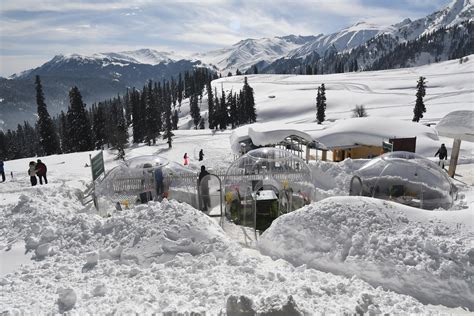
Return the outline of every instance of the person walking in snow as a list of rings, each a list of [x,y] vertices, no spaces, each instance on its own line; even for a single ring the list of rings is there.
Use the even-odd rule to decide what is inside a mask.
[[[209,173],[205,168],[205,166],[201,166],[201,172],[199,173],[198,180],[198,187],[202,201],[202,211],[206,212],[211,205],[210,206],[209,186],[208,181],[209,183],[209,177],[206,177],[210,174]]]
[[[189,163],[189,158],[186,152],[183,157],[184,161],[184,165],[188,165]]]
[[[0,160],[0,174],[2,178],[2,181],[0,182],[5,182],[6,178],[5,177],[4,164],[3,160]]]
[[[203,150],[202,148],[199,152],[199,161],[202,161],[204,156]]]
[[[43,178],[46,185],[48,182],[46,176],[47,168],[45,164],[39,159],[38,158],[36,165],[36,173],[39,179],[40,185],[44,184],[42,183]]]
[[[29,164],[28,174],[30,177],[30,181],[32,186],[35,186],[37,184],[36,171],[36,163],[33,161],[32,160]]]
[[[440,166],[444,169],[445,164],[444,160],[447,160],[448,152],[447,154],[447,149],[445,146],[445,144],[442,144],[441,146],[435,154],[435,157],[439,155],[439,159],[438,164]]]

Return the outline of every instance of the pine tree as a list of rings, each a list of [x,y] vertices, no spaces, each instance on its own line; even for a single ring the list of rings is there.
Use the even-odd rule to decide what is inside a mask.
[[[67,124],[67,117],[66,115],[62,110],[59,116],[59,131],[61,146],[61,150],[63,153],[67,153],[71,152],[71,148],[69,140],[69,132]]]
[[[39,140],[41,148],[45,155],[57,154],[61,152],[60,145],[56,129],[50,116],[47,109],[41,83],[40,78],[37,74],[35,82],[38,119],[37,123],[38,125]]]
[[[213,127],[216,131],[219,127],[220,120],[221,114],[220,103],[217,92],[217,88],[215,88],[214,93],[214,106],[215,108],[213,116]]]
[[[163,135],[163,139],[167,141],[169,148],[172,148],[172,139],[174,135],[172,131],[173,127],[171,111],[171,101],[167,94],[164,95],[163,104],[164,108],[165,126],[165,130]],[[177,114],[176,110],[175,111]]]
[[[103,149],[106,141],[106,119],[105,108],[104,110],[105,104],[99,103],[97,107],[93,106],[93,125],[94,145],[95,149]]]
[[[208,81],[206,85],[207,94],[208,100],[208,124],[210,129],[213,129],[215,125],[215,107],[214,98],[210,81]]]
[[[324,84],[321,84],[321,85],[318,89],[316,100],[317,114],[316,116],[318,124],[321,124],[325,119],[326,101],[325,92],[325,88]]]
[[[151,143],[156,144],[156,139],[160,134],[161,119],[156,102],[153,91],[152,81],[149,79],[148,85],[143,91],[143,96],[145,99],[145,109],[146,135],[145,139],[148,145],[151,145]]]
[[[191,95],[190,102],[190,109],[191,117],[192,117],[195,128],[196,130],[198,127],[198,125],[201,119],[200,110],[198,104],[198,96],[196,95]]]
[[[416,103],[413,111],[414,113],[413,121],[418,123],[420,119],[423,118],[423,113],[427,112],[426,111],[426,107],[425,107],[423,99],[426,93],[426,84],[425,77],[421,76],[420,77],[417,83]]]
[[[219,127],[221,130],[225,130],[227,128],[228,118],[228,113],[226,101],[226,95],[223,89],[221,93],[221,98],[219,108]]]
[[[115,104],[114,108],[114,113],[116,117],[116,121],[115,134],[113,146],[117,149],[117,159],[124,159],[125,155],[125,148],[127,147],[128,139],[128,130],[125,117],[124,116],[123,109],[119,99]]]
[[[133,142],[134,143],[140,143],[143,139],[143,127],[142,120],[143,114],[141,110],[142,109],[141,105],[140,96],[139,92],[134,89],[136,88],[133,88],[131,94],[132,119]]]
[[[247,77],[244,78],[243,95],[242,102],[244,110],[246,111],[246,115],[248,119],[245,123],[252,123],[256,122],[257,115],[256,114],[256,110],[254,97],[254,93],[253,89],[248,83]]]
[[[81,94],[78,88],[75,86],[69,91],[70,105],[67,115],[67,127],[70,132],[68,135],[68,141],[70,144],[70,152],[76,152],[92,150],[94,148],[92,138],[91,125],[87,115],[84,103],[83,103]]]
[[[237,98],[236,94],[234,94],[233,95],[232,90],[228,96],[228,102],[230,110],[229,111],[229,118],[232,129],[239,125],[238,120],[239,122],[238,113],[237,102]]]
[[[173,130],[177,130],[178,128],[179,118],[179,114],[177,109],[175,109],[172,117],[172,128]]]

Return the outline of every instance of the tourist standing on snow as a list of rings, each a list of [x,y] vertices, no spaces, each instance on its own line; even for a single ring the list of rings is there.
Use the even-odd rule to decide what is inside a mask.
[[[444,160],[447,160],[448,152],[447,154],[447,149],[445,146],[445,144],[442,144],[441,146],[435,154],[435,157],[439,155],[439,160],[438,165],[442,167],[444,170]]]
[[[186,152],[183,157],[184,161],[184,165],[188,165],[189,163],[189,158]]]
[[[155,181],[156,185],[156,194],[158,199],[161,200],[162,197],[164,192],[163,175],[162,169],[160,168],[158,168],[154,170]]]
[[[0,160],[0,174],[2,178],[2,182],[5,182],[6,178],[5,177],[4,164],[3,160]]]
[[[43,178],[46,185],[48,182],[46,176],[47,168],[45,164],[39,159],[37,160],[36,169],[36,173],[38,176],[40,184],[41,185],[43,184],[42,180]]]
[[[209,185],[208,186],[209,177],[205,177],[209,175],[209,173],[205,168],[205,166],[201,166],[201,171],[198,178],[198,182],[199,190],[202,201],[202,211],[206,212],[210,206]]]
[[[199,152],[199,161],[202,161],[204,156],[203,150],[202,148]]]
[[[30,181],[32,186],[35,186],[37,184],[36,171],[36,163],[33,161],[32,160],[29,164],[28,174],[30,177]]]

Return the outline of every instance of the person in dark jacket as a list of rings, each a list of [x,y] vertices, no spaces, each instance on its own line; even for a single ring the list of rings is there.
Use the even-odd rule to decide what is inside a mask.
[[[198,182],[199,190],[202,201],[202,211],[206,212],[210,206],[209,185],[208,186],[209,177],[205,177],[209,175],[209,173],[205,168],[205,166],[201,166],[201,172],[199,173]]]
[[[203,150],[202,148],[199,152],[199,161],[202,161],[204,156]]]
[[[154,170],[155,181],[156,185],[156,194],[158,199],[159,199],[160,201],[163,196],[164,190],[164,185],[163,181],[164,179],[163,172],[161,168],[158,168]]]
[[[44,184],[42,183],[43,178],[46,185],[48,183],[46,175],[47,169],[46,165],[39,159],[38,158],[36,165],[36,173],[39,179],[40,185]]]
[[[0,174],[2,178],[2,182],[5,182],[6,178],[5,177],[4,164],[3,160],[0,160]]]
[[[35,186],[37,184],[36,169],[36,163],[33,161],[32,160],[29,164],[28,174],[30,177],[30,181],[32,186]]]
[[[438,165],[442,167],[444,170],[444,160],[447,160],[448,152],[447,154],[447,149],[445,146],[445,144],[442,144],[441,146],[435,154],[435,157],[439,155],[439,160]]]

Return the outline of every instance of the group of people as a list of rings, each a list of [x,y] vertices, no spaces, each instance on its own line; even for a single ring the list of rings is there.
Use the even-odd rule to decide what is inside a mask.
[[[32,161],[29,164],[28,174],[30,177],[30,181],[32,186],[33,186],[37,185],[38,179],[41,186],[42,185],[44,180],[45,185],[46,184],[48,183],[46,175],[47,171],[47,168],[45,164],[39,159],[36,161],[38,162]]]
[[[189,164],[189,157],[186,152],[183,157],[184,161],[184,164],[185,166]],[[200,149],[199,154],[199,161],[202,161],[204,157],[203,149]]]

